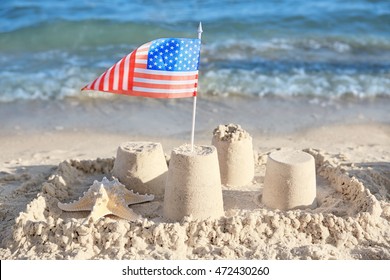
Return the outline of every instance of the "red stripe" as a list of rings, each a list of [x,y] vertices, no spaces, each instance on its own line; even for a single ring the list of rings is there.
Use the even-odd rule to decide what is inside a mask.
[[[99,92],[100,91],[104,91],[104,84],[105,76],[107,75],[107,71],[102,75],[102,79],[101,77],[98,87]]]
[[[133,86],[134,68],[135,63],[136,55],[137,50],[136,50],[131,53],[131,54],[129,62],[129,68],[128,85],[128,90],[131,91]]]
[[[141,78],[153,79],[160,80],[165,80],[169,81],[170,80],[175,81],[190,80],[197,79],[198,75],[197,74],[193,75],[179,76],[170,76],[164,75],[150,74],[134,72],[134,77]]]
[[[124,66],[126,56],[120,61],[118,75],[119,75],[118,84],[118,89],[123,89],[123,82]]]
[[[109,83],[108,88],[111,89],[113,88],[114,80],[115,73],[114,69],[115,71],[115,66],[111,69],[109,78],[108,83]]]
[[[129,92],[121,91],[109,91],[116,94],[120,94],[132,96],[146,97],[153,98],[181,98],[192,97],[196,96],[196,91],[189,93],[182,93],[176,94],[161,92],[157,93],[153,93],[140,91],[133,91]]]
[[[89,89],[93,89],[97,80],[98,79],[95,79],[92,84],[91,84],[87,86],[88,88]]]
[[[139,68],[146,69],[146,64],[140,63],[135,63],[134,68]]]
[[[136,92],[134,92],[130,93],[132,94],[128,94],[128,95],[144,97],[155,98],[183,98],[192,97],[196,96],[196,92],[192,93],[175,94],[157,93]]]
[[[134,82],[133,86],[148,88],[161,89],[185,89],[192,88],[196,87],[196,83],[190,84],[179,85],[169,84],[157,84],[141,82]]]

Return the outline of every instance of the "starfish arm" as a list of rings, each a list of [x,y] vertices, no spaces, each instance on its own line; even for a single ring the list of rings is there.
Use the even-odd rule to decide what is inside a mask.
[[[151,201],[154,199],[154,195],[143,195],[126,190],[126,192],[124,192],[123,197],[125,201],[126,205],[136,204],[145,202],[150,201]]]
[[[141,216],[137,214],[131,209],[124,205],[120,204],[118,206],[117,204],[114,208],[110,209],[110,212],[114,215],[127,220],[129,221],[133,221],[137,220],[141,218]]]
[[[88,211],[92,210],[93,206],[95,202],[95,199],[89,196],[83,196],[77,201],[76,201],[69,203],[64,203],[58,202],[58,206],[61,210],[66,211]]]

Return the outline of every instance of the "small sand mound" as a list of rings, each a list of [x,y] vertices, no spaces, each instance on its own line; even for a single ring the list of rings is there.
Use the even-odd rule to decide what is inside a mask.
[[[227,141],[232,142],[242,140],[247,138],[250,137],[249,133],[242,129],[240,125],[234,124],[228,124],[226,125],[220,125],[216,128],[215,128],[213,132],[213,136],[217,138],[221,141]]]

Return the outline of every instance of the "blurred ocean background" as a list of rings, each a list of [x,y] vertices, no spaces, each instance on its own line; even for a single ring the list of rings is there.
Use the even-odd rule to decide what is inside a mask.
[[[56,99],[82,96],[79,89],[90,82],[125,55],[144,43],[161,37],[197,37],[197,27],[200,20],[203,25],[199,96],[206,98],[210,96],[241,96],[246,97],[281,96],[301,96],[311,98],[365,98],[390,97],[390,1],[362,0],[284,0],[266,1],[202,0],[110,0],[102,1],[80,0],[54,1],[50,0],[0,0],[0,102],[11,102],[19,100]]]

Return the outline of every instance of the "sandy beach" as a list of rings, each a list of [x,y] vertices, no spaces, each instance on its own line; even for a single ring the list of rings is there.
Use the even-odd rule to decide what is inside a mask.
[[[130,207],[137,213],[143,216],[142,220],[131,222],[111,216],[104,217],[94,224],[81,224],[89,212],[63,212],[57,206],[58,201],[67,202],[78,199],[94,181],[110,176],[118,145],[128,141],[149,141],[161,143],[167,157],[172,149],[190,141],[192,99],[168,100],[141,99],[117,96],[111,98],[67,99],[60,101],[24,101],[0,104],[0,219],[1,259],[390,259],[390,119],[388,98],[332,100],[289,98],[207,98],[198,100],[197,122],[195,140],[196,145],[210,145],[214,128],[221,124],[234,123],[239,124],[252,135],[255,161],[255,177],[251,183],[242,187],[223,186],[224,216],[218,219],[196,221],[189,217],[175,223],[165,221],[162,214],[163,198]],[[272,151],[290,149],[305,150],[315,158],[316,167],[318,207],[314,209],[283,211],[268,209],[261,201],[267,157]]]

